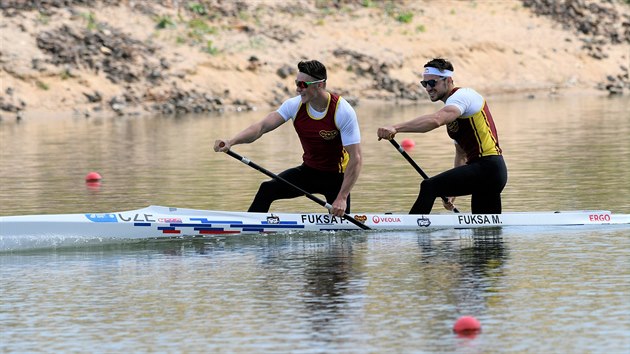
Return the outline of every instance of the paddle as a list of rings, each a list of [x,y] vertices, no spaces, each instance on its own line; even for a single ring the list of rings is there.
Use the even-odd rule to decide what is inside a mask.
[[[389,139],[389,141],[403,156],[416,170],[423,178],[424,179],[428,179],[429,177],[428,176],[417,164],[401,146],[392,138],[393,139]],[[459,210],[455,207],[452,212],[459,213]],[[444,202],[446,202],[449,200],[445,197],[441,197]]]
[[[231,150],[227,150],[226,153],[231,156],[249,166],[265,174],[270,177],[280,181],[292,187],[300,192],[305,196],[310,199],[330,210],[332,209],[332,205],[320,199],[297,186],[283,178],[273,173],[258,165],[246,158],[236,153]],[[358,221],[351,216],[344,212],[344,218],[362,229],[366,230],[370,230],[370,228],[362,223]]]

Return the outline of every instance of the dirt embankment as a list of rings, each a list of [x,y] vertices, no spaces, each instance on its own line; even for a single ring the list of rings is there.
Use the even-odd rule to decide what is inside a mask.
[[[320,59],[329,69],[328,89],[342,94],[356,105],[365,100],[412,102],[427,97],[417,82],[422,65],[432,57],[447,57],[455,63],[457,84],[474,87],[488,95],[552,92],[556,94],[569,89],[598,90],[603,94],[623,94],[630,90],[628,69],[630,58],[630,3],[626,0],[517,0],[466,2],[458,1],[430,1],[300,0],[293,2],[276,1],[78,0],[5,0],[0,3],[1,71],[0,111],[3,118],[20,117],[32,113],[123,114],[212,112],[228,110],[248,110],[264,106],[275,106],[294,93],[293,81],[297,61],[307,59]]]

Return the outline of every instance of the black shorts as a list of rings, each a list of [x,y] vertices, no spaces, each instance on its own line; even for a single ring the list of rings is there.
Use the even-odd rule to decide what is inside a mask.
[[[417,199],[409,214],[429,214],[436,198],[443,197],[471,195],[471,212],[477,214],[494,214],[501,213],[502,209],[500,195],[507,182],[507,168],[502,155],[482,157],[468,164],[448,170],[421,182],[421,188]]]
[[[311,194],[321,194],[325,196],[326,202],[332,205],[338,194],[344,179],[344,173],[330,172],[317,170],[303,164],[301,165],[281,172],[278,176]],[[251,212],[267,212],[273,201],[281,199],[290,199],[305,195],[284,182],[274,179],[261,183],[257,193],[248,211]],[[350,213],[350,197],[348,195],[346,213]]]

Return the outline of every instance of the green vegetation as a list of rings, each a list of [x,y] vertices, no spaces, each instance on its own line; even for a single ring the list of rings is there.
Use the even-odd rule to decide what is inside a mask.
[[[255,37],[249,39],[249,48],[256,49],[261,49],[265,47],[265,39],[259,36],[255,36]]]
[[[393,18],[397,21],[401,23],[412,23],[414,15],[412,11],[399,9],[393,1],[389,1],[384,4],[384,10],[387,15]]]
[[[217,32],[216,28],[209,26],[205,20],[200,18],[196,18],[189,21],[187,25],[190,30],[188,34],[189,37],[198,42],[202,42],[206,34],[213,34]]]
[[[49,86],[45,83],[37,79],[35,83],[38,88],[44,90],[49,90]]]
[[[209,39],[206,43],[206,45],[204,49],[203,47],[203,51],[209,54],[214,55],[215,55],[219,53],[219,50],[215,47],[214,46],[212,41],[210,40]]]
[[[206,9],[205,8],[202,4],[191,2],[189,2],[188,5],[188,9],[192,12],[198,15],[203,16],[207,15]]]
[[[47,25],[50,21],[50,16],[41,12],[39,12],[37,20],[40,23],[44,25]]]
[[[171,16],[161,16],[156,18],[156,23],[157,21],[156,28],[159,29],[174,28],[175,26],[175,22],[169,17]]]
[[[239,19],[245,21],[249,20],[250,16],[246,11],[240,10],[237,15]]]
[[[423,25],[421,24],[417,26],[416,27],[415,29],[417,33],[422,33],[426,32],[426,27]]]
[[[362,6],[369,8],[376,7],[376,4],[374,0],[363,0],[362,2]]]
[[[185,35],[177,35],[175,40],[177,44],[189,43],[193,45],[201,44],[201,50],[207,53],[214,55],[219,54],[219,49],[215,46],[213,41],[208,39],[208,35],[217,34],[217,28],[209,25],[207,15],[205,8],[202,4],[192,2],[188,4],[188,9],[194,14],[194,18],[188,20],[180,14],[176,21],[169,16],[160,16],[155,18],[156,24],[156,29],[161,30],[177,27],[177,23],[181,23],[185,24],[187,30]]]
[[[72,77],[72,75],[68,69],[64,69],[60,74],[60,78],[63,80],[66,80]]]
[[[258,7],[252,15],[254,23],[258,26],[262,26],[262,23],[261,18],[264,14],[264,10],[262,7]]]
[[[396,20],[399,22],[404,23],[408,23],[412,22],[414,14],[410,11],[406,11],[401,13],[400,13],[396,16]]]
[[[320,12],[323,17],[330,16],[328,15],[332,15],[336,12],[331,8],[322,8],[324,9],[320,9]]]
[[[87,29],[91,31],[96,29],[98,28],[98,24],[95,17],[94,13],[90,11],[89,13],[81,13],[81,17],[87,22]]]

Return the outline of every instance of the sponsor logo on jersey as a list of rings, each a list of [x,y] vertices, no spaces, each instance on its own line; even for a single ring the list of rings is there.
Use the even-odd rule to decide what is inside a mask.
[[[332,131],[319,130],[319,135],[325,140],[331,140],[335,138],[339,133],[340,132],[336,130]]]

